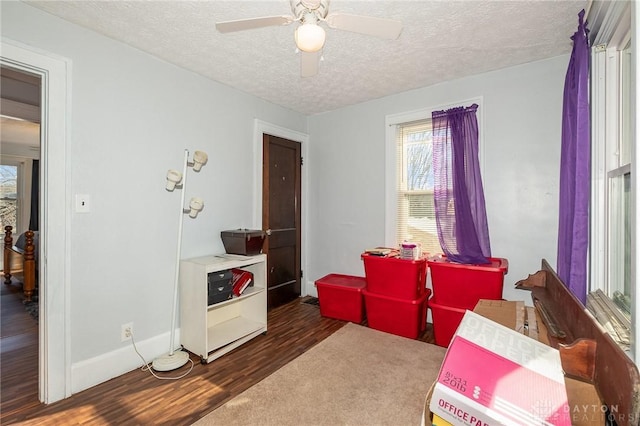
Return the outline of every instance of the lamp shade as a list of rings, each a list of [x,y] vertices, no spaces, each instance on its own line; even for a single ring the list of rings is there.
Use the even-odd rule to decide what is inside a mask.
[[[304,23],[297,28],[295,32],[295,41],[298,48],[303,51],[308,52],[316,52],[322,49],[324,44],[326,35],[324,29],[315,23]]]
[[[193,167],[194,171],[200,171],[201,167],[207,162],[208,158],[208,156],[206,152],[202,151],[195,151],[193,156],[193,160],[194,164]]]
[[[180,183],[182,179],[182,173],[176,170],[172,169],[170,169],[167,173],[166,179],[167,179],[166,185],[166,189],[169,191],[173,191],[175,189],[176,185]]]
[[[199,212],[203,209],[204,205],[204,203],[203,199],[197,197],[193,197],[190,201],[189,207],[190,207],[189,215],[191,218],[195,218]]]

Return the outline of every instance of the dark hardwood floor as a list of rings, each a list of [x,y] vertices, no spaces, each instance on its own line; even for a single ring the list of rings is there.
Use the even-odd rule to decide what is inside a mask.
[[[51,425],[189,425],[269,375],[342,327],[346,322],[322,317],[318,307],[304,302],[304,298],[270,310],[268,316],[268,333],[254,339],[232,352],[206,365],[200,364],[198,357],[192,356],[195,365],[190,374],[180,380],[157,380],[149,372],[138,369],[74,395],[62,401],[47,405],[38,402],[38,354],[37,323],[26,311],[21,302],[20,286],[2,284],[1,297],[1,335],[0,346],[1,366],[0,389],[0,424]],[[433,342],[432,330],[430,324],[418,339]],[[186,366],[179,370],[159,374],[173,377],[186,370]]]

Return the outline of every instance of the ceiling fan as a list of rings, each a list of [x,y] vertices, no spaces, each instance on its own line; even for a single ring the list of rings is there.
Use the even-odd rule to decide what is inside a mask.
[[[216,29],[222,33],[241,31],[272,26],[288,25],[294,22],[300,22],[295,31],[295,41],[301,55],[301,77],[309,77],[317,74],[319,62],[325,39],[325,30],[319,25],[322,21],[330,28],[352,32],[387,39],[397,39],[402,31],[402,22],[390,19],[341,13],[328,13],[329,5],[329,0],[290,0],[292,15],[271,16],[251,18],[216,23]]]

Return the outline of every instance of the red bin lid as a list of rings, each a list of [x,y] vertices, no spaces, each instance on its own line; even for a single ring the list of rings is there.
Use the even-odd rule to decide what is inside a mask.
[[[362,289],[366,287],[366,281],[365,277],[353,276],[349,275],[337,274],[329,274],[315,281],[316,285],[320,284],[325,285],[336,287],[347,287],[355,289]]]
[[[429,265],[446,264],[452,267],[459,267],[469,269],[494,270],[499,270],[503,272],[503,274],[507,274],[508,270],[508,260],[505,258],[495,258],[491,257],[489,258],[490,262],[489,264],[468,264],[458,263],[450,261],[443,254],[439,257],[432,257],[428,259]]]

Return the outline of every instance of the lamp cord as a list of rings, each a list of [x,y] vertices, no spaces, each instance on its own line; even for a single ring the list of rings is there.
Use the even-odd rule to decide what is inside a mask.
[[[189,357],[188,360],[191,364],[189,370],[179,376],[175,377],[170,377],[158,376],[153,370],[150,363],[147,362],[145,358],[141,355],[136,346],[134,336],[132,331],[131,334],[131,339],[133,347],[137,355],[140,357],[144,364],[141,368],[141,371],[149,371],[156,379],[163,380],[177,380],[182,378],[186,376],[194,369],[194,363]]]

